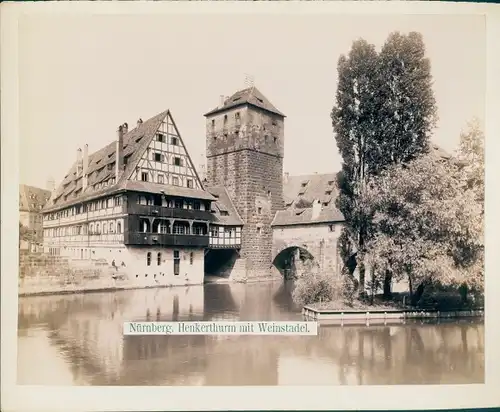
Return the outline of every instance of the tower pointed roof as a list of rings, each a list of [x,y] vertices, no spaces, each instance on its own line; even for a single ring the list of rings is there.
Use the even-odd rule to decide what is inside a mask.
[[[278,115],[282,117],[287,117],[275,107],[255,86],[254,86],[238,91],[224,101],[224,104],[216,108],[205,114],[206,117],[233,108],[244,105],[250,105],[264,110]]]

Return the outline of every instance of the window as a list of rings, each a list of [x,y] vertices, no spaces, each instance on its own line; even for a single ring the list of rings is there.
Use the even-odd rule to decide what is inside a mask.
[[[277,123],[276,119],[273,119],[272,121],[272,125],[275,126],[277,125]]]
[[[155,152],[153,154],[153,160],[156,162],[162,162],[164,161],[164,157],[163,154]]]
[[[171,140],[171,144],[177,146],[178,144],[178,139],[177,137],[173,137],[172,135]]]
[[[328,191],[325,191],[326,196],[327,195],[331,195],[332,191],[330,190],[326,190]]]
[[[143,205],[147,205],[147,201],[146,197],[141,195],[137,199],[139,204]]]
[[[106,207],[109,208],[113,206],[113,200],[112,198],[108,198],[106,201]]]
[[[163,234],[167,234],[168,232],[168,225],[167,221],[163,220],[162,220],[159,225],[159,232]]]
[[[121,198],[120,196],[116,196],[115,198],[114,196],[114,206],[118,206],[121,205]]]
[[[103,233],[106,234],[107,232],[107,224],[105,223],[103,223]]]
[[[194,253],[192,252],[190,252],[190,265],[193,265],[194,255]]]
[[[227,211],[220,211],[220,215],[223,216],[228,216],[229,214],[229,212]]]
[[[142,181],[146,181],[147,183],[148,179],[148,173],[146,172],[142,172],[141,175],[141,179]]]
[[[226,126],[227,122],[227,115],[225,115],[224,118],[224,126]]]
[[[121,222],[118,222],[117,225],[117,233],[120,234],[122,233],[121,224]]]
[[[191,179],[187,179],[187,187],[189,188],[193,188],[193,180]]]
[[[328,226],[328,231],[331,232],[335,232],[335,228],[336,229],[334,224],[332,224]]]
[[[302,188],[305,188],[306,187],[308,182],[302,182],[301,185]]]
[[[150,266],[151,264],[151,252],[147,252],[147,266]]]
[[[165,143],[166,139],[165,141],[165,135],[164,135],[160,133],[159,132],[156,136],[156,140],[160,142]]]
[[[174,165],[177,166],[182,166],[182,159],[179,157],[174,157]]]
[[[183,201],[179,200],[175,200],[174,205],[174,207],[178,209],[182,209],[183,207]]]
[[[157,265],[160,266],[161,262],[161,252],[158,252],[157,255]]]
[[[215,127],[215,121],[213,118],[211,122],[212,128],[213,130]]]
[[[240,120],[240,113],[238,112],[235,113],[235,118],[236,120]]]
[[[210,228],[211,236],[214,237],[219,237],[219,228],[216,226]]]
[[[260,214],[262,213],[262,209],[263,208],[259,207],[257,209],[257,214],[261,215]]]
[[[185,226],[181,224],[177,224],[177,223],[173,225],[173,233],[175,234],[179,234],[181,235],[186,234],[187,230],[186,226]]]
[[[159,184],[164,184],[164,175],[162,174],[158,174],[158,175],[157,179]]]
[[[274,143],[277,143],[277,137],[273,137]]]
[[[201,209],[201,205],[199,201],[195,201],[193,205],[194,206],[194,210],[199,210]]]
[[[261,232],[261,227],[257,227],[257,234],[259,234],[260,236]]]
[[[109,233],[114,233],[114,225],[111,221],[109,224]]]
[[[96,234],[100,234],[100,226],[98,222],[96,225]]]
[[[177,186],[179,186],[179,178],[177,176],[173,176],[172,179],[172,185]]]
[[[186,204],[186,209],[191,210],[193,209],[193,202],[190,201],[186,201],[185,206]]]
[[[174,250],[173,252],[174,262],[174,275],[177,276],[179,275],[180,271],[180,253],[178,250]]]

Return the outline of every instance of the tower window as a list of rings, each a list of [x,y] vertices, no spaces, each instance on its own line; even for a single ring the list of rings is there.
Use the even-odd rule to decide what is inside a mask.
[[[224,115],[224,125],[226,125],[227,121],[227,115]]]
[[[151,252],[147,252],[147,266],[150,266],[151,264]]]
[[[215,127],[215,119],[212,119],[211,124],[212,125],[212,129],[216,128]]]
[[[277,138],[276,137],[272,138],[274,139],[274,143],[278,142],[277,141]]]
[[[262,212],[262,208],[260,207],[257,208],[257,213],[260,215]]]
[[[157,255],[157,265],[160,266],[161,262],[161,252],[158,252]]]

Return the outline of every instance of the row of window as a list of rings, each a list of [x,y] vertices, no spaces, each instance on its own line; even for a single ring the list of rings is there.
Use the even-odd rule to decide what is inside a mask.
[[[185,187],[190,188],[194,188],[194,180],[191,178],[186,178],[184,179],[180,176],[172,175],[169,182],[169,175],[162,173],[153,173],[147,170],[142,169],[140,173],[140,180],[146,182],[150,182],[162,184],[170,184],[174,186],[179,186],[184,187],[184,181],[185,183]]]
[[[156,141],[158,141],[162,143],[167,143],[167,136],[164,134],[159,132],[159,133],[156,134]],[[174,136],[170,136],[170,144],[176,146],[180,145],[179,144],[179,140],[178,137]]]
[[[155,162],[164,163],[168,163],[167,157],[164,153],[157,151],[152,151],[151,154],[151,160]],[[181,167],[184,166],[184,161],[182,157],[174,155],[171,160],[172,165]]]
[[[122,223],[119,219],[118,221],[113,221],[95,222],[87,224],[78,225],[44,229],[44,237],[58,237],[80,235],[87,235],[112,234],[122,234]]]
[[[178,250],[174,250],[173,253],[174,269],[174,274],[178,275],[178,271],[175,270],[175,266],[177,265],[178,266],[180,262],[180,251]],[[151,252],[147,252],[146,256],[146,260],[147,266],[151,266],[152,260],[152,254]],[[162,262],[162,252],[158,252],[156,255],[156,260],[157,266],[160,266]],[[190,265],[193,265],[194,259],[194,253],[191,251],[189,255]]]
[[[141,233],[151,233],[168,234],[187,235],[191,234],[196,235],[207,235],[207,228],[205,224],[200,224],[194,223],[191,228],[188,222],[180,221],[176,221],[171,228],[169,220],[163,219],[155,219],[151,225],[150,219],[141,218],[139,222],[139,229]]]
[[[180,209],[195,210],[206,210],[206,205],[199,201],[194,201],[178,199],[169,199],[165,197],[141,195],[137,197],[137,203],[141,205],[154,206],[160,206],[170,208]]]
[[[117,206],[121,206],[123,202],[122,196],[114,196],[74,206],[68,208],[60,211],[47,214],[44,215],[44,220],[54,220],[77,215],[82,214],[87,212],[110,208]]]
[[[235,122],[238,124],[240,122],[241,118],[240,114],[239,112],[235,112],[234,115]],[[226,125],[228,121],[228,115],[226,114],[223,119],[224,125]],[[275,119],[272,120],[272,125],[275,126],[277,125],[277,120]],[[211,126],[212,124],[212,128],[215,128],[215,119],[212,119]],[[264,130],[266,129],[265,125],[263,126]]]

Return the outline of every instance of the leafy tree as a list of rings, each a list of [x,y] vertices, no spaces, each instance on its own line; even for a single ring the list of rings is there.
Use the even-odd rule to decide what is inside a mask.
[[[29,242],[33,241],[34,237],[34,235],[33,231],[26,227],[20,222],[19,223],[19,246],[21,245],[21,241],[25,241]]]
[[[339,81],[336,98],[336,104],[331,114],[338,147],[343,160],[342,169],[337,178],[339,193],[336,204],[345,217],[346,222],[343,235],[357,252],[356,258],[359,263],[360,279],[360,290],[364,289],[365,272],[363,258],[372,230],[371,220],[372,210],[359,200],[370,177],[380,173],[391,165],[408,162],[428,152],[430,134],[437,120],[430,68],[430,62],[425,56],[425,47],[421,34],[413,32],[404,36],[398,32],[390,34],[379,55],[373,46],[362,40],[355,41],[348,56],[341,56],[338,65]],[[389,271],[385,277],[385,293],[390,295],[391,274]]]
[[[368,155],[373,147],[374,136],[377,132],[376,125],[379,111],[374,98],[378,89],[377,85],[378,79],[374,75],[377,71],[378,59],[375,47],[364,40],[359,40],[354,42],[348,57],[343,55],[339,58],[338,67],[339,81],[336,98],[336,104],[332,111],[331,116],[336,137],[337,145],[343,160],[341,172],[337,175],[337,185],[339,189],[339,195],[336,200],[336,205],[345,217],[346,223],[343,228],[344,250],[349,247],[344,243],[348,240],[356,250],[362,251],[367,237],[368,222],[364,211],[357,201],[369,174],[369,168]],[[364,279],[364,266],[361,261],[360,268],[360,290],[363,291]]]
[[[426,284],[437,281],[445,285],[464,283],[473,288],[482,288],[483,273],[480,269],[483,251],[482,220],[482,203],[477,201],[477,192],[472,189],[464,189],[463,181],[460,177],[464,169],[457,166],[457,162],[438,160],[432,155],[422,156],[407,164],[394,165],[372,181],[362,197],[363,201],[373,206],[376,210],[374,221],[377,227],[376,233],[368,245],[369,254],[367,260],[382,273],[389,271],[397,280],[407,275],[411,295],[415,286],[420,286],[420,294]]]

